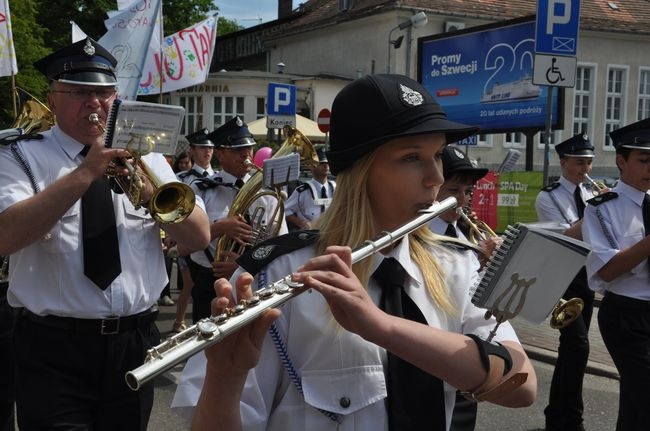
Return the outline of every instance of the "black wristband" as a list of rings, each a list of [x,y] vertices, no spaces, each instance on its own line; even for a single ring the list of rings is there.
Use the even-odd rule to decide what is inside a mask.
[[[499,343],[486,341],[474,334],[465,334],[476,343],[482,363],[486,371],[489,372],[490,368],[489,355],[494,355],[499,357],[504,360],[504,375],[510,371],[512,367],[512,359],[508,350]]]

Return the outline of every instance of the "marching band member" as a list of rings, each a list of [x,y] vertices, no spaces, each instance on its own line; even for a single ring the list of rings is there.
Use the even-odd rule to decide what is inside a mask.
[[[232,306],[235,297],[249,298],[254,284],[277,280],[294,271],[292,278],[315,291],[295,297],[280,310],[269,309],[257,320],[188,362],[173,406],[194,408],[193,429],[322,430],[448,429],[457,387],[493,401],[508,406],[527,406],[535,399],[536,376],[509,323],[498,327],[495,344],[482,342],[496,321],[483,319],[485,312],[472,306],[468,292],[476,273],[467,271],[468,260],[454,248],[441,246],[426,226],[352,267],[349,247],[401,225],[416,216],[419,209],[432,205],[442,181],[441,153],[447,141],[455,141],[476,132],[476,128],[449,121],[440,107],[419,83],[400,75],[368,75],[349,84],[335,98],[332,111],[329,163],[339,186],[330,207],[316,223],[321,232],[301,231],[263,243],[238,260],[245,269],[258,274],[256,282],[249,274],[236,272],[232,284],[221,278],[215,285],[219,294],[212,311],[219,314],[224,306]],[[502,385],[514,373],[528,373],[528,381],[514,389]]]
[[[336,185],[335,181],[328,179],[329,169],[329,165],[325,151],[320,148],[316,150],[319,161],[318,164],[310,167],[312,178],[297,187],[285,202],[285,213],[288,225],[295,229],[310,229],[315,220],[324,212],[331,202],[331,199],[334,193]]]
[[[650,395],[647,389],[650,384],[650,328],[650,288],[648,259],[650,255],[650,198],[650,119],[646,119],[609,132],[616,151],[616,164],[620,173],[619,181],[612,191],[595,197],[588,201],[582,228],[584,239],[593,247],[586,263],[589,285],[594,291],[604,294],[598,313],[598,324],[604,342],[620,375],[619,407],[616,430],[646,430],[650,421]]]
[[[246,218],[247,214],[228,216],[232,204],[240,189],[251,177],[251,165],[245,161],[252,161],[254,147],[256,143],[246,124],[237,116],[208,134],[207,138],[214,143],[221,170],[211,177],[197,180],[192,183],[192,187],[203,197],[210,222],[210,229],[212,242],[208,249],[192,253],[190,266],[193,272],[194,286],[192,290],[194,322],[211,315],[210,304],[215,295],[213,286],[215,279],[221,277],[230,278],[237,266],[235,260],[240,256],[235,253],[227,251],[222,261],[215,261],[217,240],[225,234],[239,244],[246,245],[252,240],[253,233],[252,228]],[[261,203],[265,209],[266,214],[270,213],[270,204],[266,200]],[[286,224],[284,223],[282,233],[286,233]]]
[[[137,210],[125,195],[110,190],[105,175],[110,161],[129,157],[127,150],[104,147],[102,128],[89,120],[89,114],[97,114],[104,123],[116,97],[115,58],[92,39],[87,38],[57,51],[36,62],[34,66],[50,80],[48,102],[58,122],[54,127],[31,140],[22,140],[0,147],[0,225],[12,227],[0,231],[0,255],[11,255],[8,298],[9,304],[20,309],[14,331],[17,419],[19,428],[27,430],[80,429],[109,430],[146,430],[153,402],[153,385],[135,393],[125,385],[124,373],[141,363],[147,349],[158,344],[160,337],[155,322],[157,311],[154,306],[167,280],[160,236],[160,227],[143,208]],[[190,215],[179,223],[163,225],[163,229],[188,248],[203,249],[209,238],[207,219],[199,198]],[[161,181],[177,181],[173,171],[161,153],[152,153],[143,157]],[[144,177],[143,204],[148,202],[153,192],[153,185]]]
[[[584,407],[582,394],[583,380],[589,356],[589,341],[588,334],[593,310],[594,292],[589,289],[584,266],[570,284],[563,296],[564,299],[581,298],[585,305],[580,315],[569,325],[560,329],[558,353],[550,389],[548,406],[544,410],[546,421],[546,430],[583,430],[583,415]],[[535,205],[539,222],[557,222],[566,229],[582,222],[586,200],[593,196],[583,184],[587,175],[591,172],[594,155],[592,144],[586,135],[578,134],[556,145],[555,149],[560,159],[561,175],[558,182],[543,188],[537,197]]]
[[[180,172],[177,175],[179,179],[189,185],[195,180],[199,178],[211,177],[215,173],[211,165],[214,149],[214,144],[208,137],[209,131],[205,128],[185,136],[191,146],[189,150],[193,164],[189,170]]]

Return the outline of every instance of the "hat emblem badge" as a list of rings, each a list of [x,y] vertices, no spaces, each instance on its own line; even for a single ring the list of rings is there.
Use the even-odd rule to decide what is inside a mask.
[[[402,84],[399,84],[401,92],[401,97],[404,102],[412,106],[417,106],[421,105],[424,101],[422,94]]]
[[[83,51],[86,55],[91,56],[95,55],[95,49],[90,40],[91,39],[86,39],[85,44],[83,48]]]
[[[238,127],[242,127],[243,125],[243,124],[242,120],[238,117],[236,117],[236,124]]]
[[[456,149],[454,149],[454,154],[460,159],[464,159],[465,157],[465,155],[463,153]]]

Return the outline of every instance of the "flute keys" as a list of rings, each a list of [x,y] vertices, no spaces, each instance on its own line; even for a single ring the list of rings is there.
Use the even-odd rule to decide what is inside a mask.
[[[218,330],[217,324],[209,320],[206,320],[198,322],[197,327],[200,337],[204,339],[211,339]]]

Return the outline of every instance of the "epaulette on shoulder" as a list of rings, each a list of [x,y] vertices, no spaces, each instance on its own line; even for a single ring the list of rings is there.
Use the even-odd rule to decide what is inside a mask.
[[[601,204],[610,200],[615,199],[618,197],[618,193],[610,191],[601,195],[596,196],[588,200],[587,201],[588,204],[593,206],[597,206]]]
[[[542,188],[542,191],[549,192],[559,187],[560,185],[559,181],[554,183],[549,185]]]
[[[304,191],[309,189],[308,185],[304,183],[296,187],[296,189],[295,189],[298,193],[302,193]]]
[[[472,251],[476,252],[477,250],[471,243],[467,242],[462,242],[442,235],[439,241],[442,246],[449,249],[459,251]]]
[[[177,174],[178,178],[182,180],[186,178],[190,175],[190,171],[183,171]]]
[[[240,266],[253,275],[255,275],[263,268],[279,256],[298,250],[314,243],[319,237],[319,230],[302,230],[271,238],[256,245],[249,250],[245,251],[236,261]]]
[[[37,140],[44,139],[42,135],[38,133],[23,134],[21,129],[8,129],[0,132],[0,145],[9,145],[15,142],[25,140]]]

